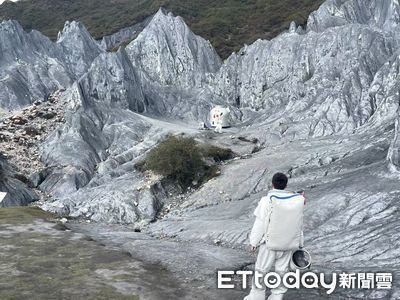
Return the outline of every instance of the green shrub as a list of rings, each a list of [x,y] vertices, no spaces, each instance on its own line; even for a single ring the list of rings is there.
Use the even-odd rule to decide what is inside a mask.
[[[193,181],[200,183],[207,181],[218,174],[218,167],[214,164],[210,164],[206,162],[206,158],[211,158],[216,162],[228,159],[233,157],[233,152],[229,149],[222,149],[214,146],[204,145],[199,145],[192,137],[174,136],[170,136],[161,142],[147,154],[145,161],[137,164],[137,168],[141,170],[145,169],[150,170],[167,178],[174,180],[184,188],[189,187]]]
[[[185,187],[189,186],[193,180],[198,179],[205,170],[206,165],[202,157],[201,152],[197,144],[193,138],[169,136],[168,138],[163,141],[157,146],[149,152],[146,158],[146,168],[164,176],[176,180]]]
[[[204,156],[204,157],[208,157],[214,159],[215,162],[219,162],[234,158],[234,154],[232,150],[228,148],[220,148],[215,146],[207,145],[203,145],[202,148],[202,152]]]

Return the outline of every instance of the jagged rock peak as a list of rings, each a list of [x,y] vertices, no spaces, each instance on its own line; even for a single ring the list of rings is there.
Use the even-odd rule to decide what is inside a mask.
[[[58,89],[69,86],[73,80],[77,79],[85,73],[93,60],[102,51],[96,41],[92,38],[83,25],[76,22],[67,22],[59,38],[57,43],[53,43],[49,38],[34,30],[26,32],[17,21],[5,21],[0,24],[0,79],[0,108],[12,109],[25,106],[41,99],[46,99],[48,95]]]
[[[178,23],[179,23],[183,26],[188,27],[182,17],[178,16],[175,16],[173,13],[162,7],[160,7],[158,11],[154,15],[150,23],[151,24],[162,24],[166,22],[171,21]]]
[[[37,31],[33,30],[30,32],[26,32],[17,20],[8,20],[0,23],[0,59],[6,53],[10,53],[20,52],[24,49],[29,50],[31,53],[33,50],[44,49],[51,43],[49,39]]]
[[[330,27],[340,26],[351,23],[367,24],[389,31],[393,31],[400,24],[400,9],[398,0],[328,0],[322,4],[318,10],[310,14],[308,21],[307,28],[314,31],[322,31]]]
[[[64,26],[63,30],[58,35],[57,44],[62,47],[63,57],[72,68],[72,72],[78,76],[76,77],[83,75],[90,65],[94,58],[98,56],[103,51],[100,46],[86,29],[84,25],[76,21],[71,22],[67,21]]]
[[[83,24],[77,21],[66,21],[62,31],[58,33],[57,43],[63,43],[65,40],[70,39],[77,39],[75,38],[84,39],[89,41],[93,41],[96,43],[92,36],[91,35]]]
[[[121,48],[115,53],[101,53],[93,62],[85,75],[78,80],[79,88],[82,98],[81,106],[94,108],[96,101],[101,102],[104,106],[128,108],[134,111],[141,112],[145,111],[144,102],[144,98],[136,72],[133,68],[125,49]],[[69,102],[74,102],[72,98]]]
[[[161,8],[154,16],[148,25],[139,35],[135,40],[128,45],[127,51],[135,66],[143,70],[151,80],[155,80],[163,84],[171,84],[185,86],[201,85],[204,81],[204,73],[215,72],[220,68],[221,60],[210,42],[194,34],[185,23],[181,17],[177,17]]]
[[[12,43],[23,43],[23,37],[26,33],[18,22],[14,20],[9,20],[5,21],[0,22],[0,50],[2,53],[6,51],[10,48],[11,44]],[[13,46],[19,46],[18,44],[16,45]],[[2,56],[0,53],[0,57]]]
[[[293,20],[290,24],[289,28],[289,32],[291,33],[295,33],[297,28],[296,29],[296,24]]]
[[[7,30],[20,31],[20,32],[24,31],[22,27],[19,23],[18,21],[14,20],[5,20],[1,22],[0,23],[0,30],[3,31]]]

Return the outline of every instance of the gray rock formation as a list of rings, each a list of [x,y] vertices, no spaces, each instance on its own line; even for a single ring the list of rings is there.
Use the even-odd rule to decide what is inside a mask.
[[[142,70],[144,76],[150,80],[158,82],[166,86],[172,85],[187,88],[195,86],[203,86],[206,79],[206,73],[216,72],[219,68],[221,63],[218,55],[210,43],[202,38],[193,34],[181,17],[174,17],[171,13],[167,13],[160,9],[155,15],[147,26],[132,43],[127,46],[127,52],[136,68]]]
[[[73,74],[73,79],[77,79],[85,73],[90,66],[92,62],[102,51],[101,49],[86,29],[81,23],[75,21],[69,22],[67,20],[61,33],[59,32],[56,44],[59,52],[59,55],[69,68],[71,73]]]
[[[182,125],[160,121],[156,118],[176,118],[188,121],[198,120],[205,117],[212,106],[211,101],[205,97],[200,99],[189,90],[190,85],[200,91],[200,87],[205,81],[208,72],[214,71],[218,68],[220,61],[215,51],[208,42],[190,32],[182,20],[160,10],[147,27],[125,50],[121,49],[116,53],[102,54],[96,58],[87,73],[81,78],[65,93],[64,100],[69,106],[66,116],[66,124],[49,137],[43,147],[43,159],[47,165],[55,167],[53,172],[41,183],[40,188],[60,198],[53,203],[44,204],[46,209],[91,218],[97,221],[132,223],[144,219],[153,219],[161,205],[159,198],[165,193],[158,182],[148,184],[141,173],[135,171],[134,164],[140,157],[167,133],[184,131],[194,133],[195,123],[183,130]],[[174,79],[175,85],[166,86],[163,75],[157,78],[153,77],[156,71],[154,64],[143,70],[141,66],[152,59],[153,52],[152,48],[163,48],[157,55],[165,76]],[[184,69],[178,71],[175,67],[181,58],[185,57]],[[136,113],[144,113],[154,117],[149,119]],[[195,79],[191,79],[192,74],[198,74]],[[164,55],[168,56],[168,60],[163,60]],[[179,29],[172,33],[172,28]],[[176,47],[167,48],[168,44]],[[151,42],[158,39],[159,43]],[[103,196],[98,198],[100,192]]]
[[[322,136],[340,132],[349,133],[368,122],[377,110],[384,109],[382,100],[372,97],[371,93],[377,89],[378,81],[386,76],[387,62],[391,60],[397,40],[385,32],[360,24],[351,24],[338,27],[329,28],[321,32],[309,31],[305,35],[291,32],[285,33],[270,41],[258,41],[233,55],[225,62],[220,71],[215,77],[215,93],[223,97],[233,105],[260,111],[262,123],[267,123],[280,134],[282,123],[286,128],[284,133],[289,139],[313,136]],[[244,115],[243,119],[254,119],[254,112],[248,116]]]
[[[101,52],[100,48],[83,26],[76,22],[67,23],[57,42],[53,43],[46,37],[34,30],[28,33],[15,21],[3,21],[0,26],[0,107],[10,110],[28,105],[37,100],[45,99],[56,90],[70,86],[72,82],[82,75],[95,57]]]
[[[124,28],[110,35],[105,36],[101,39],[100,44],[103,49],[108,51],[112,50],[116,50],[116,48],[120,46],[130,42],[137,37],[140,33],[148,24],[152,20],[153,16],[149,16],[141,22],[140,22],[129,27]]]
[[[143,94],[138,77],[124,49],[120,49],[117,53],[103,54],[96,58],[88,72],[66,92],[64,100],[70,105],[66,115],[66,123],[51,135],[43,146],[43,160],[48,164],[57,168],[41,183],[40,188],[60,198],[52,203],[46,203],[44,207],[50,210],[67,213],[74,216],[83,216],[98,221],[131,223],[145,219],[153,220],[160,206],[160,198],[165,197],[163,189],[158,181],[145,178],[142,173],[135,170],[134,164],[144,153],[169,132],[180,132],[182,127],[139,115],[138,113],[151,111],[152,107]]]
[[[225,103],[235,108],[234,115],[250,127],[246,132],[264,143],[271,144],[303,138],[377,130],[389,130],[397,115],[392,111],[398,108],[397,55],[394,50],[398,42],[390,26],[375,26],[355,18],[340,26],[333,22],[330,27],[315,27],[311,17],[307,31],[299,34],[292,23],[291,30],[270,41],[258,41],[234,54],[221,65],[220,60],[208,42],[194,35],[179,17],[175,17],[160,9],[148,25],[126,49],[114,54],[102,54],[94,62],[88,72],[66,93],[65,100],[69,105],[67,123],[51,136],[43,147],[43,159],[48,165],[56,166],[56,171],[42,183],[42,188],[58,196],[77,199],[81,198],[70,194],[77,191],[84,199],[87,192],[84,187],[95,186],[98,191],[103,183],[108,191],[108,183],[96,177],[109,176],[126,163],[131,165],[164,135],[150,136],[153,131],[167,132],[154,117],[167,119],[173,131],[178,131],[177,119],[188,122],[205,120],[210,107],[216,103]],[[312,15],[314,19],[322,18],[328,2]],[[250,192],[239,183],[237,195],[246,196]],[[102,211],[101,205],[113,201],[110,196],[101,199],[101,204],[95,208]],[[137,148],[140,140],[149,140],[149,146]],[[139,175],[133,175],[132,181],[142,185]],[[94,213],[96,220],[103,220],[102,213]],[[380,14],[385,16],[387,6],[382,5]],[[153,118],[144,118],[135,113],[145,114]],[[131,222],[136,217],[128,217],[124,222]],[[117,213],[116,220],[121,220],[121,214]],[[74,206],[76,210],[84,204],[80,204]]]
[[[23,206],[38,200],[39,196],[27,186],[28,179],[16,173],[14,166],[9,164],[4,156],[0,152],[0,191],[7,193],[6,197],[0,202],[0,207]]]
[[[340,26],[352,23],[365,24],[373,27],[377,27],[387,31],[391,31],[395,34],[400,22],[400,11],[398,1],[388,0],[370,0],[366,1],[358,0],[326,0],[317,11],[310,14],[307,25],[308,29],[316,31],[322,31],[330,27]]]
[[[19,24],[15,21],[5,21],[0,24],[0,45],[1,49],[0,60],[0,107],[7,109],[13,109],[27,105],[38,99],[45,98],[51,90],[55,90],[61,87],[68,86],[71,82],[71,78],[66,67],[57,57],[57,51],[55,45],[46,37],[35,31],[29,33],[25,32]]]
[[[389,162],[389,166],[398,171],[400,170],[400,123],[399,119],[396,120],[394,137],[389,150],[387,158]]]

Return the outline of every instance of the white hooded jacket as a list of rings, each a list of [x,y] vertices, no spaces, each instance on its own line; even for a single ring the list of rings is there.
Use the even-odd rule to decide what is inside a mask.
[[[261,199],[254,213],[256,217],[250,236],[250,243],[254,248],[265,242],[268,249],[284,251],[297,249],[303,246],[303,213],[305,200],[303,196],[289,191],[273,189],[266,196]]]

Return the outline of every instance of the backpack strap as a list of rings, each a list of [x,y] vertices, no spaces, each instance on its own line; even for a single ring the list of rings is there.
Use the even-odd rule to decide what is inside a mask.
[[[296,193],[295,194],[287,196],[283,196],[271,195],[270,198],[272,201],[272,198],[276,198],[278,200],[285,200],[290,199],[294,197],[300,196],[300,194]]]

